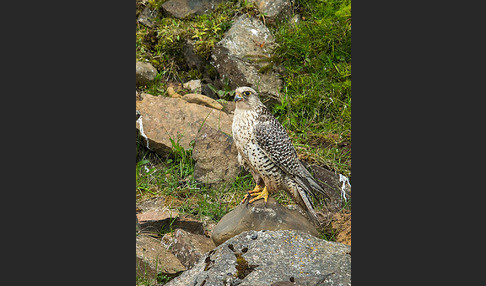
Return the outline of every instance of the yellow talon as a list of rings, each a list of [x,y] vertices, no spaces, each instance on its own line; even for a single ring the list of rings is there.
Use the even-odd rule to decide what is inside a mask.
[[[252,196],[256,196],[260,194],[262,189],[262,187],[261,186],[257,184],[253,190],[248,191],[248,192],[240,203],[240,204],[244,203],[247,198],[251,195]]]
[[[268,198],[269,194],[267,189],[266,186],[265,186],[261,192],[251,192],[251,196],[255,196],[256,197],[252,199],[248,202],[251,203],[252,203],[257,200],[263,198],[265,202],[265,206],[266,205]]]

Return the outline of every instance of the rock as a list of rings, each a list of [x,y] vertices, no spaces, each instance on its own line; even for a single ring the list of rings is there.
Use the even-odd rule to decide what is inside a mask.
[[[138,18],[138,22],[146,26],[151,28],[155,25],[154,20],[158,15],[158,10],[152,9],[148,7],[144,7],[146,8],[141,12],[139,17]]]
[[[188,39],[186,39],[183,46],[182,52],[183,58],[188,70],[195,70],[199,72],[202,76],[203,80],[215,79],[216,75],[215,68],[211,66],[206,58],[196,53],[195,46],[195,41]]]
[[[202,255],[211,250],[215,248],[215,246],[213,242],[210,238],[203,235],[195,234],[185,231],[181,229],[176,229],[173,237],[171,247],[171,251],[188,270],[193,267]]]
[[[334,213],[340,210],[344,205],[345,201],[342,195],[341,189],[343,185],[339,175],[333,172],[321,167],[317,165],[311,165],[312,170],[314,174],[314,177],[331,199],[331,202],[326,202],[326,206],[328,210]],[[346,200],[351,200],[351,187],[348,183],[344,184],[344,189],[346,196]]]
[[[153,235],[157,235],[161,230],[170,230],[170,228],[174,223],[179,214],[177,210],[168,209],[165,205],[165,201],[163,197],[157,197],[138,203],[136,208],[141,211],[136,214],[136,215],[139,226],[139,230],[144,233],[149,233]]]
[[[138,208],[141,212],[145,212],[154,210],[158,210],[166,208],[165,205],[166,201],[165,197],[155,197],[141,201],[137,204],[137,210]]]
[[[139,229],[144,233],[149,233],[153,236],[158,236],[160,232],[172,231],[177,228],[183,229],[196,234],[203,234],[207,233],[207,225],[212,221],[204,221],[202,222],[189,215],[180,215],[177,210],[169,208],[166,204],[165,197],[156,197],[137,204],[137,221],[139,225]]]
[[[166,284],[166,286],[183,285],[238,285],[242,286],[247,285],[287,285],[282,283],[294,281],[300,284],[288,284],[290,285],[351,285],[351,247],[340,243],[326,241],[295,230],[280,230],[278,231],[250,231],[242,233],[228,240],[203,256],[193,268],[186,271]]]
[[[141,86],[155,79],[155,78],[157,74],[157,70],[149,63],[140,62],[136,62],[136,86]]]
[[[151,237],[143,235],[136,236],[136,272],[138,277],[147,277],[153,279],[155,279],[159,273],[170,277],[174,277],[186,269],[176,257],[175,255],[161,245],[160,241]]]
[[[173,87],[168,87],[167,90],[168,96],[172,98],[182,98],[182,96],[175,91]]]
[[[266,96],[277,102],[280,102],[279,93],[282,86],[282,82],[277,73],[271,70],[261,74],[258,70],[269,63],[267,62],[258,61],[265,58],[270,58],[272,49],[275,44],[274,38],[266,26],[259,20],[244,14],[236,18],[231,28],[225,34],[222,40],[215,45],[211,58],[211,63],[222,76],[230,78],[230,87],[235,88],[238,86],[248,86],[256,88],[266,103]]]
[[[199,15],[206,14],[215,9],[219,3],[223,2],[223,0],[170,0],[161,5],[166,13],[176,18],[182,19],[188,17],[195,15]]]
[[[175,92],[178,92],[183,88],[181,83],[176,81],[167,81],[166,83],[168,88],[171,87],[172,87]]]
[[[206,96],[199,94],[194,94],[190,93],[192,94],[187,94],[183,96],[182,95],[182,99],[188,102],[198,104],[212,108],[219,110],[223,110],[223,106],[215,100]]]
[[[216,100],[219,99],[218,95],[210,88],[208,84],[204,84],[203,86],[202,84],[201,92],[202,94],[208,97]]]
[[[232,237],[249,230],[298,230],[312,235],[317,237],[319,234],[312,224],[296,210],[290,210],[281,205],[271,197],[269,197],[265,208],[264,204],[264,200],[258,200],[250,204],[241,204],[222,218],[216,226],[211,237],[216,245],[219,245]]]
[[[236,147],[232,137],[220,131],[205,125],[201,129],[196,139],[192,155],[195,161],[194,172],[194,179],[203,183],[214,187],[218,187],[224,184],[231,184],[239,173],[240,171],[240,167],[237,158],[238,155]]]
[[[290,15],[291,10],[290,1],[288,0],[247,0],[251,3],[254,3],[260,12],[265,15],[265,21],[271,24],[275,23],[277,20],[281,20],[286,17]]]
[[[190,93],[194,93],[198,94],[201,93],[201,80],[192,80],[185,83],[184,83],[183,87],[190,90],[192,92]]]
[[[140,116],[136,124],[136,128],[145,139],[147,144],[147,147],[162,156],[166,156],[171,152],[172,148],[171,138],[186,150],[192,147],[191,143],[196,137],[202,125],[207,125],[230,135],[232,132],[231,128],[233,116],[212,108],[192,103],[189,103],[182,99],[159,96],[155,96],[147,94],[142,101],[136,101],[136,109],[140,112]]]

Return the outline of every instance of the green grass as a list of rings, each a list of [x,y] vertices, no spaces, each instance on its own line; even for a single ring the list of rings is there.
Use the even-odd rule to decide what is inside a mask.
[[[351,2],[347,0],[296,0],[293,12],[301,16],[301,20],[296,24],[288,20],[269,27],[275,37],[277,43],[268,68],[281,67],[284,85],[281,91],[281,103],[274,106],[272,112],[287,130],[297,150],[300,159],[326,167],[351,178]],[[239,177],[230,185],[217,189],[206,187],[197,183],[193,178],[194,164],[192,157],[192,148],[185,150],[174,141],[172,152],[168,157],[164,158],[145,149],[144,139],[137,137],[138,154],[136,167],[137,195],[138,200],[156,196],[165,196],[169,205],[180,212],[193,215],[200,219],[208,218],[217,221],[239,204],[247,190],[253,189],[254,183],[251,175]],[[136,60],[149,61],[160,71],[156,79],[145,87],[145,92],[166,97],[166,80],[186,81],[192,79],[199,79],[197,71],[184,71],[180,66],[181,51],[185,38],[196,42],[197,52],[203,57],[209,57],[211,49],[230,27],[233,16],[245,13],[261,18],[256,9],[245,1],[228,1],[210,14],[182,20],[159,16],[157,29],[149,29],[137,23],[136,36]],[[294,204],[287,194],[281,192],[273,197],[283,205]],[[322,238],[334,240],[336,233],[321,232]],[[230,98],[233,91],[225,89],[219,92]],[[150,5],[155,7],[165,1],[149,0]]]
[[[322,165],[350,177],[351,173],[351,154],[349,148],[341,148],[351,144],[351,36],[350,1],[327,1],[309,0],[307,1],[298,1],[302,20],[296,24],[288,22],[273,28],[279,46],[275,49],[275,55],[279,62],[283,65],[285,72],[283,76],[285,84],[283,94],[282,103],[274,108],[274,114],[289,132],[298,152],[308,161]]]

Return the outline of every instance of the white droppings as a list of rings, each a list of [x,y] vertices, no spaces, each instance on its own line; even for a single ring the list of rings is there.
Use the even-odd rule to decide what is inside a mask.
[[[351,188],[350,182],[349,184],[349,179],[345,176],[341,174],[339,174],[339,181],[343,183],[341,187],[341,193],[345,201],[347,201],[345,190],[345,186],[346,182]]]
[[[252,29],[249,31],[251,31],[253,35],[257,36],[258,35],[258,31],[256,29]]]
[[[136,122],[139,124],[140,134],[145,138],[146,142],[146,146],[149,150],[153,150],[149,148],[149,141],[146,135],[143,130],[142,115],[140,115],[140,116],[137,120]]]

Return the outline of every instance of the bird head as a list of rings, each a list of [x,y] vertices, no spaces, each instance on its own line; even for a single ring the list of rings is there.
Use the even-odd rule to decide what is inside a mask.
[[[256,106],[261,103],[261,102],[255,90],[249,87],[240,87],[235,90],[235,95],[234,100],[236,103],[236,107],[239,108],[252,108]]]

